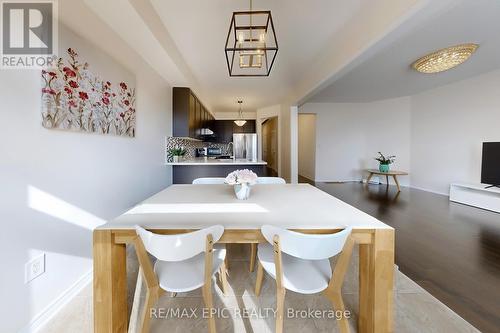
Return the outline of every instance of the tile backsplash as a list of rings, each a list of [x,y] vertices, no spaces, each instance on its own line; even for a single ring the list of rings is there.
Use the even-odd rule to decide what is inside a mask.
[[[222,143],[212,143],[199,141],[176,137],[167,137],[165,145],[165,161],[170,162],[172,161],[168,159],[168,151],[173,148],[178,147],[183,147],[186,149],[186,153],[185,157],[187,159],[196,157],[195,153],[195,149],[198,148],[208,147],[213,148],[221,148],[223,154],[227,154],[229,149],[229,145]]]

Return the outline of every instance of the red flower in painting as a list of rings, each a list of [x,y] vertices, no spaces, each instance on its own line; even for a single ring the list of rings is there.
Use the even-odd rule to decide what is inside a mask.
[[[109,105],[110,101],[109,98],[105,97],[103,99],[102,97],[102,101],[105,105]]]
[[[47,88],[43,88],[42,91],[42,93],[47,93],[52,95],[56,95],[56,93],[53,89]]]
[[[125,89],[126,91],[127,87],[126,83],[122,82],[121,81],[120,86],[124,91]]]
[[[120,113],[120,117],[123,118],[125,117],[125,113],[121,112],[123,113]]]
[[[105,92],[104,95],[104,96],[109,97],[110,95],[110,93],[109,92]]]
[[[78,86],[78,83],[72,80],[71,81],[70,80],[68,84],[71,85],[69,86],[75,89],[78,88],[79,84]]]
[[[80,99],[85,100],[87,100],[89,98],[87,93],[85,92],[79,92],[79,95]]]
[[[70,100],[68,103],[70,107],[77,107],[77,105],[75,101],[74,100]]]
[[[66,76],[71,77],[76,77],[76,73],[68,67],[64,67],[63,70]]]
[[[127,100],[124,100],[124,104],[127,106],[131,105],[129,104],[131,103]]]
[[[107,86],[111,86],[111,82],[107,81],[106,84]]]
[[[57,76],[58,75],[54,72],[49,72],[49,75],[53,77]]]
[[[113,95],[111,96],[116,97],[116,94],[114,93],[111,94]]]
[[[64,90],[67,94],[71,94],[72,92],[72,90],[70,88],[66,87],[65,86]]]

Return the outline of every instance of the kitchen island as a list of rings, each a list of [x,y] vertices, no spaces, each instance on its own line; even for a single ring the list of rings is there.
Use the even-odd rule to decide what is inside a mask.
[[[253,161],[244,159],[221,159],[201,157],[180,160],[179,162],[167,162],[166,165],[172,165],[173,183],[176,184],[190,184],[194,179],[204,177],[226,177],[229,173],[238,169],[248,169],[253,171],[259,176],[267,176],[267,172],[266,168],[267,162],[260,160]]]

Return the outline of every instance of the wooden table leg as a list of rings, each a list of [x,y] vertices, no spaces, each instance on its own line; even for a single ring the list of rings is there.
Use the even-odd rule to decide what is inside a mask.
[[[393,324],[394,280],[394,229],[377,229],[374,234],[372,244],[360,244],[359,253],[359,314],[358,331],[361,333],[383,333],[394,332]]]
[[[252,272],[254,271],[255,263],[257,255],[257,244],[255,243],[251,243],[250,264],[249,262],[249,271]]]
[[[389,186],[389,176],[388,175],[384,175],[386,176],[386,186]]]
[[[374,174],[371,172],[370,172],[366,182],[367,187],[368,186],[370,181]]]
[[[113,233],[109,230],[95,230],[93,233],[93,287],[94,333],[101,333],[118,332],[122,333],[127,332],[128,321],[127,302],[126,258],[126,248],[125,244],[115,244]]]
[[[398,192],[402,191],[400,189],[400,185],[397,179],[397,176],[395,175],[393,175],[393,178],[396,184],[398,191]]]

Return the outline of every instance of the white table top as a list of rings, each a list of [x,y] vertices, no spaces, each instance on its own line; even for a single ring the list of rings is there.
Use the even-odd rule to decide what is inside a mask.
[[[253,186],[250,198],[244,201],[236,199],[232,186],[226,185],[173,185],[142,202],[127,212],[108,223],[102,225],[97,229],[131,229],[137,224],[146,228],[157,229],[198,229],[221,223],[226,229],[259,229],[264,223],[294,229],[332,229],[350,226],[359,229],[392,229],[388,225],[334,197],[308,184],[265,185],[259,184]]]

